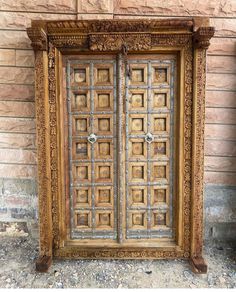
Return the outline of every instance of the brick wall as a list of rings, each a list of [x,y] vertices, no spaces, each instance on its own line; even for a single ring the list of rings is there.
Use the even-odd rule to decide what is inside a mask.
[[[36,153],[35,130],[34,93],[34,58],[29,39],[26,34],[26,27],[30,26],[31,19],[48,19],[52,20],[61,19],[146,18],[199,16],[210,16],[211,24],[216,27],[216,33],[208,50],[207,71],[205,167],[205,214],[206,238],[219,238],[232,239],[233,230],[236,226],[236,69],[236,0],[204,0],[194,1],[184,0],[180,1],[170,0],[163,1],[157,0],[38,0],[0,0],[0,187],[0,221],[18,221],[37,222],[37,205],[36,170],[37,166]]]

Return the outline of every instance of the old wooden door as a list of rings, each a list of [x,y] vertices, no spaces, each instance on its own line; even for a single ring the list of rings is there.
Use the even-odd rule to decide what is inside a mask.
[[[174,178],[175,160],[175,126],[176,116],[175,112],[176,104],[176,56],[172,54],[151,54],[143,55],[139,54],[124,56],[120,55],[83,55],[66,57],[66,73],[68,132],[69,195],[67,204],[68,220],[68,238],[71,243],[76,245],[117,246],[121,245],[140,246],[156,246],[168,244],[175,241],[175,222],[174,218],[175,182]]]

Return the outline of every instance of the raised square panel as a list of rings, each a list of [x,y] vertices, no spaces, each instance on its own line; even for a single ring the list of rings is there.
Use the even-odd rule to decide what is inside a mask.
[[[98,211],[96,214],[96,227],[99,228],[111,228],[113,225],[113,218],[112,213],[104,211]]]
[[[88,111],[90,107],[90,103],[89,96],[88,92],[84,91],[80,91],[82,92],[74,92],[72,96],[72,111]]]
[[[95,86],[107,85],[111,85],[113,82],[113,66],[111,65],[106,64],[100,65],[96,64],[98,65],[95,65],[94,78],[95,76],[94,80]]]
[[[84,163],[82,164],[75,164],[74,163],[72,172],[73,178],[74,181],[80,183],[80,182],[84,183],[85,182],[89,182],[91,177],[91,165],[88,163]]]
[[[166,186],[153,186],[151,192],[151,204],[153,205],[164,204],[168,204],[168,187]]]
[[[87,135],[89,131],[89,120],[88,116],[73,116],[73,134],[76,135]]]
[[[79,208],[83,206],[88,206],[90,205],[91,197],[91,189],[89,188],[84,188],[80,187],[80,188],[74,190],[74,199],[75,207]]]
[[[112,99],[113,97],[112,90],[96,90],[95,93],[94,101],[95,103],[95,110],[98,111],[111,111],[113,107],[113,103]]]
[[[142,205],[146,205],[147,200],[147,196],[146,189],[145,187],[140,186],[138,187],[131,187],[129,193],[129,201],[131,206],[133,206],[138,205],[138,206]]]
[[[73,141],[72,148],[73,161],[74,160],[81,159],[89,159],[90,157],[90,146],[87,141],[88,140],[75,140],[77,141]]]
[[[95,189],[96,205],[97,206],[105,206],[112,205],[113,203],[113,191],[111,187],[108,187],[104,186],[102,187],[98,187]]]
[[[98,94],[98,107],[101,108],[109,108],[110,106],[110,94],[105,93],[102,93]]]
[[[142,85],[144,85],[147,81],[147,65],[145,64],[130,64],[131,73],[130,78],[130,80],[131,84]]]
[[[157,140],[152,143],[151,144],[151,157],[153,158],[164,157],[169,156],[169,141],[168,139],[164,140],[164,139],[162,140]]]
[[[132,134],[142,134],[146,132],[146,116],[144,115],[138,115],[134,114],[136,115],[130,115],[130,123],[129,127],[131,135]]]
[[[167,98],[166,93],[155,93],[153,99],[154,99],[153,102],[154,107],[166,107],[167,103]]]
[[[100,164],[96,163],[96,172],[95,170],[96,176],[96,181],[99,182],[111,182],[113,174],[112,173],[113,169],[112,168],[112,164],[106,163]]]
[[[153,108],[158,109],[162,108],[166,108],[169,109],[170,107],[170,91],[167,89],[154,89],[152,93],[152,104]]]
[[[166,131],[166,118],[155,118],[154,121],[154,130],[157,131]]]
[[[146,141],[145,143],[144,139],[129,139],[129,157],[132,159],[144,159],[146,156]]]
[[[87,119],[85,118],[77,118],[76,121],[76,130],[82,132],[87,132],[88,129],[87,124]]]
[[[161,166],[155,165],[154,168],[154,177],[157,178],[166,178],[166,166],[162,165]]]
[[[162,133],[166,132],[166,135],[169,131],[169,126],[170,128],[169,121],[169,116],[166,114],[154,114],[156,115],[152,115],[152,123],[153,133]]]
[[[170,79],[169,75],[170,69],[169,71],[169,66],[154,66],[152,69],[152,82],[155,84],[168,84]]]
[[[130,179],[133,181],[138,181],[136,182],[143,181],[146,179],[146,164],[144,163],[130,163],[129,167],[130,173]]]
[[[100,68],[102,69],[97,69],[97,81],[98,83],[102,83],[106,82],[104,83],[110,82],[110,79],[109,68]]]
[[[131,74],[132,82],[144,82],[144,69],[142,68],[133,68]]]
[[[86,69],[84,68],[77,68],[79,69],[74,69],[74,79],[76,83],[83,83],[87,82],[86,77]]]
[[[107,132],[111,130],[110,127],[111,126],[110,123],[110,119],[108,118],[98,118],[98,130],[102,132]]]
[[[132,229],[145,229],[147,225],[146,218],[146,214],[145,212],[135,211],[134,212],[130,212],[129,219],[129,227]]]
[[[112,116],[102,115],[98,116],[95,116],[94,118],[95,132],[100,135],[110,135],[112,134],[113,126]]]
[[[71,86],[88,86],[89,84],[89,64],[76,64],[71,65],[70,75],[71,79]]]
[[[130,99],[129,97],[130,110],[145,110],[147,102],[146,91],[144,90],[130,90]]]
[[[153,212],[153,227],[166,226],[167,224],[167,214],[165,213],[160,212],[156,211],[158,212]]]
[[[153,163],[152,168],[152,177],[153,181],[160,180],[164,182],[167,182],[169,175],[169,167],[167,163],[165,162],[159,162],[157,163]]]
[[[95,146],[95,158],[98,159],[111,159],[113,156],[113,148],[112,141],[110,140],[98,140]]]
[[[88,166],[77,166],[76,169],[77,174],[77,178],[82,180],[86,179],[87,181],[88,177]]]
[[[75,214],[75,222],[76,228],[83,228],[81,229],[85,228],[86,229],[91,227],[91,217],[90,212],[78,211],[76,211]]]

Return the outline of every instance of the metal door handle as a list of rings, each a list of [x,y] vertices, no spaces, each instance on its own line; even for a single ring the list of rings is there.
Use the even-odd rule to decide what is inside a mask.
[[[96,142],[97,140],[97,136],[93,133],[89,135],[87,139],[89,143],[90,142],[92,144]]]
[[[152,134],[151,133],[147,133],[145,137],[145,141],[148,143],[152,143],[154,140],[154,138]]]

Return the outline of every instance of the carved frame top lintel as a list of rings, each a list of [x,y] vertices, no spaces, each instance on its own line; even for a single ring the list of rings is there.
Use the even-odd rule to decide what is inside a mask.
[[[209,41],[214,33],[214,28],[207,25],[206,17],[202,19],[202,25],[199,19],[185,18],[187,19],[173,19],[151,20],[147,19],[133,20],[89,20],[67,21],[32,21],[32,27],[27,29],[28,35],[32,42],[32,46],[34,50],[48,50],[48,41],[52,43],[56,48],[65,48],[63,49],[77,48],[86,49],[92,51],[119,51],[124,44],[130,51],[150,50],[154,44],[158,44],[157,38],[169,37],[177,39],[185,35],[192,36],[194,48],[206,49],[209,45]]]

